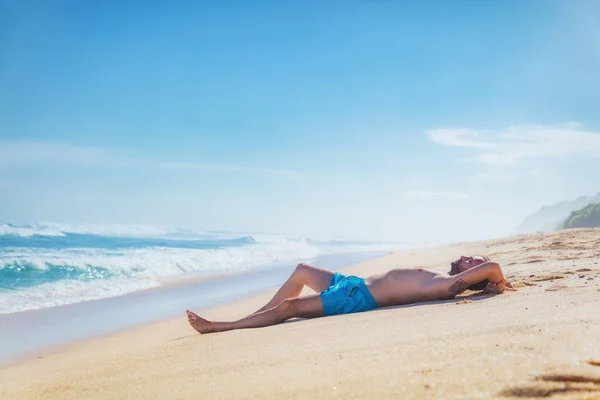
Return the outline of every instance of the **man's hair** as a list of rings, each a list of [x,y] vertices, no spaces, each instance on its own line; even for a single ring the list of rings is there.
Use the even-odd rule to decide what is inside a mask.
[[[481,281],[467,287],[467,290],[479,291],[484,289],[489,282],[487,279]],[[448,275],[456,275],[459,273],[458,269],[461,259],[459,259],[451,263],[451,269]],[[488,256],[473,256],[473,258],[482,260],[485,262],[491,261]]]

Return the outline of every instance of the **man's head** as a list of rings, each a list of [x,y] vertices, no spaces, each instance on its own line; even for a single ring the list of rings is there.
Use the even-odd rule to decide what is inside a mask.
[[[484,263],[490,261],[489,257],[485,256],[461,256],[459,259],[451,263],[451,269],[448,275],[455,275],[459,274]],[[468,290],[483,290],[489,281],[488,280],[484,280],[468,287]]]

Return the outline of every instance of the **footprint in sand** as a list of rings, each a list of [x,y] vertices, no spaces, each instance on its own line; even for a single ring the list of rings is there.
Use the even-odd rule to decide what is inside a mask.
[[[527,286],[532,287],[530,286],[536,287],[537,285],[537,284],[530,282],[522,282],[522,283],[523,286]]]
[[[584,392],[593,393],[600,392],[600,378],[578,374],[550,374],[541,376],[536,379],[536,384],[513,387],[504,390],[499,394],[505,397],[522,397],[526,398],[545,397],[550,397],[556,394],[582,393]],[[591,365],[600,366],[600,363]]]
[[[549,287],[544,290],[546,291],[561,291],[569,288],[569,286],[556,283],[558,284],[554,284]]]
[[[592,377],[579,374],[551,374],[547,375],[544,375],[537,379],[549,382],[579,383],[592,383],[596,385],[600,385],[600,378]],[[600,390],[599,386],[596,390]]]
[[[525,261],[526,264],[533,263],[538,263],[546,261],[542,259],[532,259],[530,260]]]
[[[536,279],[533,279],[534,282],[539,282],[552,280],[559,279],[564,279],[565,277],[561,275],[550,275],[548,276],[543,276]]]

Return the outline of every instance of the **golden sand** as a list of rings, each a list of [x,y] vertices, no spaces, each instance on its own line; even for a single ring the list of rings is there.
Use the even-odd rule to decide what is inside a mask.
[[[246,399],[306,398],[473,399],[545,397],[583,399],[600,397],[600,230],[587,229],[514,237],[498,240],[402,252],[356,265],[342,272],[366,276],[392,268],[422,266],[447,271],[451,261],[461,254],[485,254],[502,264],[505,275],[519,290],[496,296],[485,296],[466,293],[454,300],[393,307],[363,313],[308,320],[297,320],[272,327],[199,336],[189,327],[183,309],[180,317],[105,337],[46,351],[26,360],[0,368],[0,399],[102,399],[125,398],[156,399]],[[217,319],[238,318],[256,310],[270,298],[274,290],[253,298],[201,312],[202,316]]]

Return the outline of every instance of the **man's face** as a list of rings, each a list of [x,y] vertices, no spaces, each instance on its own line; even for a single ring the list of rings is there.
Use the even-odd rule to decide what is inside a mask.
[[[457,269],[457,273],[461,273],[482,264],[486,261],[479,257],[475,256],[461,256],[459,260],[456,261],[458,261],[456,269]]]

